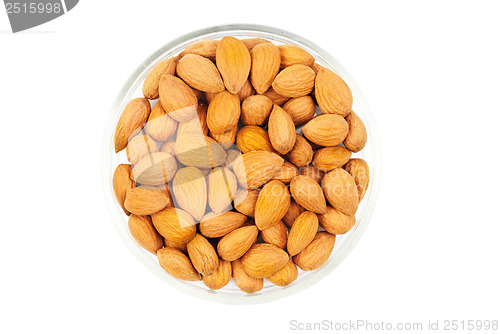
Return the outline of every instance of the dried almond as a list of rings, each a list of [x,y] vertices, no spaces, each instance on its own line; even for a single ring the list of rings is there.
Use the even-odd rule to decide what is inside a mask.
[[[355,153],[361,151],[365,147],[367,140],[367,133],[366,128],[363,122],[359,116],[356,113],[352,112],[346,116],[346,120],[349,126],[349,131],[344,141],[344,144],[346,148]]]
[[[128,224],[129,230],[132,236],[141,247],[154,254],[156,254],[159,249],[163,248],[163,239],[156,230],[153,225],[150,217],[146,216],[130,215],[128,220]]]
[[[266,123],[268,119],[270,113],[273,107],[273,103],[267,96],[263,95],[252,95],[244,100],[241,106],[241,120],[244,124],[249,125],[262,125]]]
[[[292,227],[294,222],[296,219],[304,210],[292,197],[289,208],[285,215],[283,216],[282,220],[288,228]]]
[[[222,133],[210,133],[211,138],[213,139],[220,144],[223,149],[228,150],[232,147],[233,147],[235,142],[238,130],[238,125],[236,125],[227,131]],[[226,160],[227,162],[227,157]]]
[[[296,166],[288,162],[284,162],[280,170],[275,174],[273,178],[274,180],[278,180],[286,184],[290,183],[290,182],[293,178],[299,174],[298,169]]]
[[[208,174],[208,203],[213,212],[220,213],[231,210],[230,205],[237,191],[237,180],[235,175],[227,168],[221,167],[217,167]]]
[[[167,153],[161,152],[154,152],[141,159],[134,167],[132,171],[134,179],[138,183],[145,185],[161,185],[170,181],[173,177],[177,169],[177,163],[174,157]]]
[[[296,139],[296,131],[295,126],[289,114],[285,112],[282,108],[275,104],[273,108],[269,117],[268,128],[269,139],[270,139],[273,148],[278,152],[282,154],[285,154],[289,152],[293,149]]]
[[[271,43],[271,42],[265,39],[261,38],[246,38],[248,39],[243,39],[241,40],[247,47],[250,52],[256,45],[258,45],[264,43]]]
[[[209,59],[213,61],[216,57],[216,52],[219,42],[218,40],[205,40],[196,42],[191,45],[179,54],[179,57],[182,57],[188,54],[195,54]]]
[[[255,223],[259,230],[265,229],[271,226],[281,220],[288,210],[290,205],[290,194],[288,189],[283,182],[275,180],[271,180],[264,186],[260,192],[256,203],[255,212]]]
[[[170,154],[171,156],[175,156],[175,141],[169,141],[171,142],[167,142],[163,143],[161,147],[160,148],[160,152],[162,152]]]
[[[315,60],[313,56],[303,49],[297,46],[293,45],[289,45],[285,44],[286,45],[279,45],[278,47],[280,51],[281,59],[281,66],[286,67],[297,64],[302,64],[306,66],[311,66],[314,64]]]
[[[335,208],[348,215],[354,215],[357,210],[359,200],[357,187],[353,177],[346,171],[340,168],[335,168],[324,176],[322,181],[322,185],[325,196],[329,203]]]
[[[125,208],[124,204],[126,196],[127,191],[132,188],[136,186],[135,182],[132,175],[132,166],[128,164],[121,164],[117,166],[114,172],[113,179],[113,188],[115,196],[119,204],[127,215],[130,215],[130,212]]]
[[[313,157],[313,151],[311,146],[305,138],[298,134],[297,133],[295,143],[291,151],[286,154],[286,158],[293,164],[298,167],[302,167],[308,165],[312,161]]]
[[[343,117],[347,116],[351,112],[353,101],[351,90],[344,81],[334,72],[326,68],[322,68],[317,73],[315,84],[315,95],[318,105],[324,114],[337,114]]]
[[[143,84],[143,95],[148,99],[153,100],[158,99],[159,95],[159,82],[161,77],[166,74],[170,75],[174,75],[175,73],[177,61],[178,57],[172,57],[167,59],[163,60],[154,66],[150,71],[146,77]]]
[[[318,222],[318,218],[316,214],[308,211],[305,211],[299,215],[293,224],[288,237],[287,246],[287,250],[290,256],[294,256],[306,248],[313,239],[317,232],[319,224]]]
[[[130,139],[141,131],[148,118],[151,111],[150,101],[145,98],[136,98],[127,103],[119,119],[115,129],[114,140],[115,152],[118,153],[126,147]]]
[[[348,133],[349,129],[348,123],[346,122],[344,118],[338,115],[328,114],[324,114],[315,117],[302,127],[302,133],[307,139],[316,144],[322,146],[336,146],[343,142]]]
[[[283,105],[283,109],[290,115],[293,121],[296,126],[306,123],[311,120],[314,116],[316,111],[316,106],[311,96],[305,96],[293,98],[289,100]]]
[[[200,277],[199,273],[195,270],[190,260],[184,253],[177,249],[170,247],[165,247],[167,248],[160,249],[157,253],[158,258],[160,266],[171,275],[178,279],[190,281],[199,281]]]
[[[217,68],[213,62],[202,56],[194,54],[187,54],[181,58],[178,62],[176,70],[178,76],[186,83],[193,88],[205,92],[220,92],[225,89],[223,81]]]
[[[273,146],[270,141],[268,133],[262,128],[258,126],[251,125],[247,125],[239,130],[236,139],[236,143],[242,153],[246,153],[252,151],[256,151],[260,150],[274,152]]]
[[[173,179],[172,186],[172,190],[178,206],[190,214],[194,219],[199,221],[204,216],[207,200],[207,186],[204,175],[202,173],[197,167],[186,167],[178,170]]]
[[[315,270],[319,268],[326,263],[334,247],[336,238],[335,235],[330,234],[327,232],[318,232],[311,243],[301,252],[292,258],[294,262],[300,269],[307,271]]]
[[[259,192],[259,190],[255,189],[238,189],[235,196],[234,201],[234,205],[236,210],[245,215],[250,217],[254,217],[255,207]]]
[[[312,165],[308,165],[300,170],[300,175],[303,175],[308,176],[312,178],[317,182],[320,183],[325,173]]]
[[[199,226],[201,234],[207,237],[211,238],[215,238],[222,237],[238,228],[246,221],[247,217],[241,213],[230,211],[219,214],[211,212],[205,215],[202,219]]]
[[[173,205],[170,199],[164,191],[158,190],[148,190],[140,187],[136,187],[127,191],[127,192],[124,204],[125,208],[130,212],[136,215],[149,215],[154,214],[162,210],[166,207]]]
[[[244,226],[246,227],[241,227],[229,233],[222,238],[219,242],[217,247],[217,251],[220,257],[225,260],[229,261],[233,261],[238,259],[246,253],[255,242],[259,231],[256,226]]]
[[[141,159],[153,152],[158,152],[158,148],[155,141],[150,137],[146,135],[137,135],[131,139],[127,146],[126,151],[127,158],[130,162],[133,165],[137,164]]]
[[[284,161],[280,156],[274,153],[266,151],[253,151],[240,155],[233,163],[233,170],[238,179],[239,184],[243,187],[249,189],[253,189],[258,188],[271,179],[274,175],[281,167]]]
[[[236,285],[244,292],[249,293],[254,293],[262,290],[263,286],[263,278],[255,278],[248,275],[244,270],[240,259],[239,259],[231,262],[232,268],[232,276],[234,280]]]
[[[297,64],[285,68],[276,76],[272,84],[272,86],[277,93],[283,96],[295,98],[307,95],[313,91],[316,73],[308,66]]]
[[[187,250],[192,263],[194,267],[198,272],[204,276],[208,276],[216,271],[219,265],[219,260],[217,254],[215,250],[208,240],[200,234],[196,234],[191,241],[187,242]]]
[[[159,142],[165,142],[170,139],[174,135],[177,128],[177,122],[173,118],[166,114],[166,112],[162,107],[161,103],[156,103],[151,112],[149,116],[148,121],[146,125],[148,135],[155,140]]]
[[[338,235],[347,233],[356,223],[356,219],[354,215],[347,215],[336,209],[328,206],[325,214],[318,215],[319,222],[321,227],[326,231],[332,234]]]
[[[185,245],[196,235],[196,227],[195,222],[191,216],[186,212],[180,209],[172,207],[167,207],[167,208],[155,214],[151,215],[152,221],[156,229],[165,239],[165,244]]]
[[[280,52],[277,46],[271,43],[261,43],[253,48],[251,52],[252,65],[251,66],[250,79],[253,86],[259,95],[267,91],[273,82],[280,69]]]
[[[177,136],[178,136],[185,132],[193,132],[198,134],[202,134],[207,137],[209,130],[206,122],[207,116],[207,112],[208,106],[205,101],[200,101],[198,105],[197,111],[198,117],[195,117],[189,121],[185,122],[179,124],[177,132]]]
[[[346,164],[349,160],[352,153],[348,150],[341,146],[335,146],[331,147],[327,147],[317,150],[315,154],[314,153],[313,164],[314,166],[324,172],[328,172],[335,168],[341,167]]]
[[[247,98],[255,94],[255,90],[251,83],[249,79],[247,79],[243,85],[240,91],[239,91],[238,95],[240,102],[240,103],[244,101]]]
[[[208,288],[212,290],[216,290],[220,289],[229,283],[231,279],[232,275],[231,263],[228,261],[219,259],[218,267],[212,274],[208,275],[202,275],[202,281]]]
[[[351,159],[344,167],[347,172],[353,177],[357,187],[359,200],[360,201],[362,200],[367,190],[369,183],[370,178],[369,167],[367,163],[363,159],[357,158],[355,159]]]
[[[211,132],[218,133],[223,133],[233,128],[238,122],[240,115],[240,102],[238,96],[227,91],[223,91],[216,94],[213,98],[208,107],[207,118],[207,125]]]
[[[278,286],[285,286],[289,285],[293,282],[298,278],[298,271],[296,266],[292,260],[289,260],[287,264],[282,268],[274,274],[266,278],[269,281],[274,284]]]
[[[228,36],[221,39],[216,51],[216,63],[224,81],[227,90],[233,94],[238,94],[247,79],[250,72],[251,62],[251,58],[248,49],[243,42],[233,37]]]
[[[226,167],[231,168],[234,161],[242,154],[240,150],[236,148],[234,149],[230,149],[226,151],[227,156],[226,163]]]
[[[177,159],[184,165],[206,169],[212,168],[223,165],[227,157],[225,152],[222,146],[210,137],[203,136],[202,134],[191,132],[179,133],[175,146],[175,154]]]
[[[287,226],[281,221],[280,221],[261,231],[261,235],[263,240],[267,243],[274,245],[282,249],[286,249],[288,234]]]
[[[192,88],[190,87],[180,79],[172,75],[165,75],[160,78],[159,89],[160,102],[166,113],[178,122],[186,122],[197,116],[198,99]]]
[[[245,272],[251,277],[260,278],[265,278],[271,276],[285,266],[289,260],[288,254],[283,250],[273,245],[263,243],[261,244],[254,244],[241,259],[241,263]]]
[[[267,90],[267,91],[262,94],[263,95],[267,97],[275,104],[281,106],[285,103],[290,99],[290,97],[286,97],[279,94],[274,90],[272,86]]]
[[[291,180],[290,187],[290,191],[292,195],[296,202],[306,210],[310,211],[315,213],[322,214],[326,212],[326,201],[321,187],[313,178],[304,175],[300,175],[295,177]]]

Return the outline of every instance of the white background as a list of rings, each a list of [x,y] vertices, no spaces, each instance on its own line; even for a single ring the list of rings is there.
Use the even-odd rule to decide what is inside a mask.
[[[499,259],[500,249],[499,187],[500,101],[500,12],[496,1],[236,1],[86,1],[58,19],[23,33],[11,34],[6,14],[0,13],[0,137],[2,181],[0,187],[0,333],[175,333],[205,331],[224,333],[287,333],[292,319],[303,322],[363,320],[393,322],[440,320],[500,319]],[[122,84],[140,62],[162,45],[187,32],[224,23],[253,23],[275,26],[296,33],[323,47],[342,63],[364,91],[379,125],[383,150],[383,179],[378,204],[368,229],[355,250],[332,274],[307,290],[278,301],[261,305],[235,306],[217,304],[186,295],[160,281],[132,256],[116,232],[105,205],[100,175],[100,149],[108,111]]]

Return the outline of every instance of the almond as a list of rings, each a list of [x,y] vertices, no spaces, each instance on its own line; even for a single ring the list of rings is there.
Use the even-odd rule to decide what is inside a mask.
[[[279,45],[278,47],[280,51],[281,59],[281,66],[286,67],[297,64],[302,64],[306,66],[312,66],[315,61],[314,57],[310,55],[307,51],[297,46],[293,45]]]
[[[118,153],[126,147],[130,139],[141,131],[148,118],[151,111],[150,102],[145,98],[136,98],[127,103],[117,123],[114,136],[114,140],[115,152]]]
[[[282,220],[288,228],[292,227],[294,222],[296,219],[304,210],[292,197],[289,208],[285,215],[283,216]]]
[[[156,229],[165,239],[165,244],[183,245],[188,243],[196,235],[196,227],[195,222],[191,216],[186,212],[180,209],[172,207],[167,207],[167,208],[155,214],[151,215],[152,221]]]
[[[191,45],[179,54],[179,57],[183,57],[188,54],[195,54],[209,59],[213,61],[216,57],[216,52],[219,42],[218,40],[205,40],[196,42]]]
[[[259,95],[267,91],[273,82],[280,69],[280,52],[278,47],[271,43],[262,43],[255,46],[250,53],[252,62],[250,77],[251,83]]]
[[[274,245],[282,249],[285,249],[287,244],[287,239],[288,233],[287,226],[281,221],[280,221],[261,231],[261,235],[263,240],[267,243]]]
[[[233,163],[233,169],[240,185],[245,188],[252,189],[258,188],[271,179],[274,175],[281,167],[284,161],[281,157],[274,153],[266,151],[253,151],[240,155]]]
[[[178,206],[190,214],[194,219],[199,221],[204,216],[207,200],[207,185],[204,176],[198,168],[194,167],[186,167],[178,170],[172,182],[172,190]]]
[[[298,134],[297,133],[295,143],[291,151],[286,154],[286,158],[293,164],[298,167],[302,167],[308,165],[312,161],[313,157],[313,151],[311,146],[305,138]]]
[[[220,92],[225,89],[223,81],[217,68],[213,62],[206,58],[195,54],[187,54],[180,59],[176,67],[177,74],[183,81],[193,88],[197,89],[204,92]]]
[[[198,117],[194,117],[194,118],[184,123],[180,123],[177,132],[177,136],[178,136],[185,132],[193,132],[198,134],[202,134],[207,136],[209,131],[206,121],[207,117],[207,112],[208,106],[205,101],[200,101],[198,105],[197,111]]]
[[[167,59],[163,60],[154,66],[150,71],[146,77],[143,84],[143,95],[148,99],[153,100],[158,99],[159,95],[159,82],[161,77],[166,74],[170,75],[174,75],[175,73],[177,61],[177,57],[172,57]]]
[[[133,176],[136,182],[145,185],[161,185],[170,181],[173,177],[177,169],[177,163],[174,157],[167,153],[161,152],[154,152],[141,159],[134,167],[132,171],[133,172]]]
[[[127,191],[126,198],[124,204],[125,208],[130,212],[136,215],[149,215],[154,214],[160,211],[166,207],[172,205],[170,199],[164,191],[160,190],[148,190],[140,187],[136,187]]]
[[[249,51],[250,51],[257,45],[264,43],[271,43],[271,42],[265,39],[261,38],[249,38],[245,39],[240,40],[245,44]]]
[[[335,208],[348,215],[354,215],[357,210],[359,198],[356,184],[352,176],[346,171],[340,168],[335,168],[324,176],[322,181],[322,185],[325,196],[329,203]]]
[[[267,90],[267,91],[262,94],[263,95],[267,97],[275,104],[280,106],[282,105],[290,99],[289,97],[286,97],[279,94],[274,90],[272,86]]]
[[[351,159],[344,167],[347,172],[353,177],[357,187],[359,200],[360,201],[362,200],[367,190],[369,183],[370,178],[369,167],[367,163],[363,159],[357,158],[355,159]]]
[[[303,96],[301,97],[293,98],[288,101],[283,105],[283,109],[290,115],[293,121],[296,126],[303,124],[309,121],[314,117],[316,110],[316,106],[311,96]]]
[[[249,97],[244,100],[241,106],[241,120],[244,124],[249,125],[262,125],[266,123],[268,119],[270,113],[273,107],[273,103],[267,96],[263,95],[254,95]]]
[[[232,275],[231,262],[219,259],[218,267],[212,274],[208,275],[203,275],[202,280],[205,285],[212,290],[216,290],[220,289],[229,283],[231,279]]]
[[[247,79],[241,89],[238,95],[240,102],[240,103],[244,101],[247,98],[255,94],[255,90],[251,83],[249,79]]]
[[[319,215],[318,217],[320,225],[324,230],[332,234],[338,235],[347,233],[356,223],[356,219],[354,215],[347,215],[338,210],[328,206],[325,214]]]
[[[132,215],[129,217],[128,224],[129,230],[132,236],[139,245],[151,253],[156,254],[159,249],[163,248],[163,239],[155,229],[149,216],[144,216]]]
[[[254,293],[262,290],[263,286],[263,278],[255,278],[248,275],[244,270],[240,259],[231,262],[232,268],[232,275],[236,285],[244,292],[249,293]]]
[[[351,90],[344,81],[339,76],[329,69],[323,68],[317,72],[315,84],[315,95],[318,105],[324,114],[337,114],[343,117],[347,116],[351,112],[353,101]]]
[[[282,70],[275,78],[272,84],[272,86],[276,92],[280,95],[288,97],[299,97],[304,96],[310,93],[314,87],[315,77],[315,72],[310,67],[300,64],[292,65]]]
[[[319,70],[325,67],[315,62],[311,67],[317,74]]]
[[[238,125],[235,125],[234,127],[227,131],[222,133],[210,133],[210,135],[214,140],[220,144],[223,149],[228,150],[235,146],[234,145],[236,138],[238,130]],[[226,160],[227,162],[227,157]]]
[[[231,168],[234,161],[242,154],[240,150],[236,148],[234,149],[230,149],[226,151],[227,155],[226,163],[226,167]]]
[[[225,152],[221,145],[211,138],[202,135],[198,133],[190,132],[183,133],[179,134],[175,146],[175,154],[177,159],[184,165],[206,169],[212,168],[223,165],[227,157]]]
[[[326,263],[334,247],[336,236],[325,232],[318,232],[311,243],[301,252],[292,258],[294,262],[300,269],[307,271],[315,270],[319,268]]]
[[[293,178],[299,174],[297,167],[292,164],[288,162],[284,162],[280,170],[275,174],[273,178],[274,180],[278,180],[286,184],[290,183]]]
[[[214,213],[212,212],[205,215],[202,219],[199,226],[201,234],[207,237],[211,238],[215,238],[222,237],[227,234],[238,228],[246,221],[247,217],[241,213],[229,211],[221,214]]]
[[[178,122],[186,122],[197,116],[198,99],[192,88],[190,87],[180,79],[172,75],[165,75],[160,78],[159,89],[160,102],[166,113]]]
[[[223,91],[216,94],[213,98],[208,107],[207,118],[207,125],[211,132],[218,133],[223,133],[233,128],[238,122],[240,115],[240,104],[239,97],[227,91]]]
[[[184,253],[177,249],[170,247],[165,247],[167,248],[160,249],[157,253],[158,258],[160,266],[171,275],[178,279],[190,281],[199,281],[200,277],[199,273],[195,270],[190,260]]]
[[[262,243],[264,244],[254,244],[246,254],[241,259],[241,263],[245,272],[251,277],[260,278],[265,278],[271,276],[285,266],[289,260],[288,254],[283,250],[273,245]]]
[[[348,133],[349,129],[348,123],[339,115],[324,114],[315,117],[302,127],[302,133],[307,139],[316,144],[322,146],[336,146],[343,142]]]
[[[237,135],[236,139],[236,143],[242,153],[246,153],[252,151],[256,151],[260,150],[274,152],[273,146],[270,141],[268,133],[262,128],[258,126],[248,125],[240,129]]]
[[[317,232],[319,224],[317,214],[307,211],[305,211],[299,215],[293,224],[288,237],[287,246],[287,250],[290,256],[294,256],[303,250],[313,239]]]
[[[237,180],[235,175],[227,168],[221,167],[217,167],[208,174],[208,203],[213,212],[220,213],[231,210],[230,205],[237,191]]]
[[[150,137],[146,135],[137,135],[131,139],[127,146],[126,151],[127,158],[130,162],[133,165],[137,164],[141,159],[153,152],[159,152],[155,141]]]
[[[114,172],[113,179],[113,189],[117,200],[119,204],[127,215],[130,215],[130,212],[125,208],[124,204],[126,196],[127,191],[135,187],[136,185],[132,175],[132,169],[131,165],[127,164],[121,164],[117,166]]]
[[[288,210],[290,203],[290,194],[287,187],[283,182],[275,180],[271,180],[264,186],[260,192],[256,203],[255,212],[255,223],[259,230],[265,229],[280,221]]]
[[[233,261],[243,256],[250,248],[255,242],[259,231],[256,226],[244,226],[246,227],[241,227],[229,233],[222,238],[219,242],[217,247],[217,251],[220,257],[225,260],[229,261]]]
[[[233,37],[223,37],[218,46],[216,53],[216,61],[217,67],[222,76],[225,85],[228,91],[234,94],[238,94],[247,79],[250,72],[251,62],[251,58],[248,49],[243,42]]]
[[[344,144],[346,148],[355,153],[361,151],[365,147],[367,140],[367,133],[366,128],[363,122],[359,116],[352,111],[350,114],[346,116],[346,120],[349,126],[349,131],[344,141]]]
[[[349,160],[352,153],[348,150],[341,146],[336,146],[332,147],[327,147],[320,149],[315,153],[313,161],[313,165],[317,168],[324,172],[328,172],[335,168],[341,167],[346,164]]]
[[[234,205],[236,210],[245,215],[250,217],[254,217],[255,207],[259,192],[259,190],[255,189],[250,190],[246,189],[238,189],[235,196],[234,201]]]
[[[290,191],[292,195],[296,202],[306,210],[310,211],[315,213],[322,214],[326,212],[326,201],[321,187],[313,178],[304,175],[300,175],[293,178],[290,184]]]
[[[160,148],[160,152],[162,152],[170,154],[171,156],[175,156],[175,141],[169,141],[171,142],[167,142],[163,143],[161,147]]]
[[[208,276],[216,271],[219,265],[219,260],[215,250],[208,240],[200,234],[196,234],[191,241],[187,242],[187,250],[192,263],[194,267],[198,272],[204,276]]]
[[[312,165],[308,165],[300,170],[300,175],[303,175],[308,176],[312,178],[317,182],[320,183],[325,173]]]
[[[174,136],[177,126],[177,122],[173,118],[166,114],[166,112],[162,107],[161,103],[156,103],[151,112],[149,116],[148,121],[146,125],[148,135],[155,140],[159,142],[165,142]]]
[[[289,152],[293,149],[296,139],[296,131],[295,126],[289,114],[284,111],[280,106],[274,105],[273,109],[269,117],[268,128],[269,137],[272,145],[275,150],[281,154],[285,154]]]
[[[292,260],[289,260],[287,264],[282,268],[274,274],[266,278],[269,281],[274,284],[278,286],[285,286],[289,285],[293,282],[298,278],[298,271],[296,266]]]

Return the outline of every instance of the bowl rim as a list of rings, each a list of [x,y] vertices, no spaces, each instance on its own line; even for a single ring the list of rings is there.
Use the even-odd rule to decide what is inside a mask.
[[[186,293],[202,299],[228,304],[253,304],[274,301],[301,291],[314,284],[332,272],[349,254],[359,241],[367,227],[375,207],[379,191],[381,176],[381,151],[379,135],[374,117],[364,95],[354,80],[339,62],[327,52],[317,45],[302,37],[290,32],[273,27],[253,24],[228,24],[200,29],[181,36],[163,45],[142,62],[128,78],[120,90],[111,108],[101,146],[101,176],[107,205],[116,229],[124,242],[137,259],[158,277],[174,287]],[[370,166],[370,183],[365,196],[365,207],[354,227],[333,258],[322,267],[316,270],[304,280],[296,281],[293,285],[262,293],[238,295],[224,294],[206,289],[202,289],[187,282],[181,281],[169,275],[155,262],[145,256],[145,251],[139,248],[123,226],[123,214],[115,199],[112,184],[113,171],[112,166],[112,157],[114,153],[113,138],[117,117],[121,112],[123,101],[133,87],[138,78],[144,70],[154,65],[164,53],[183,44],[195,42],[192,39],[207,39],[206,35],[226,32],[230,34],[235,32],[256,34],[257,33],[270,34],[289,39],[312,50],[324,59],[329,64],[335,67],[335,71],[347,82],[358,104],[362,110],[372,151],[372,166]]]

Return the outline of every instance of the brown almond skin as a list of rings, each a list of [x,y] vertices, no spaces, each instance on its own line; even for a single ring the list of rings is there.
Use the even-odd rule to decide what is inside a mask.
[[[237,192],[234,199],[234,206],[236,210],[245,215],[250,217],[254,217],[255,209],[256,204],[259,193],[259,189],[253,189],[249,190],[240,188]]]
[[[317,73],[315,84],[315,97],[319,106],[323,113],[328,114],[337,114],[343,117],[347,116],[351,112],[353,101],[351,90],[341,78],[331,70],[322,67]]]
[[[256,45],[258,45],[264,43],[271,43],[271,42],[265,39],[261,38],[246,38],[248,39],[243,39],[241,40],[247,47],[250,52]]]
[[[316,105],[314,101],[311,96],[303,96],[301,97],[293,98],[291,99],[283,105],[283,109],[290,115],[293,121],[296,126],[304,124],[311,120],[314,116],[316,111]]]
[[[346,148],[355,153],[361,151],[365,147],[367,140],[367,133],[366,128],[363,122],[359,116],[352,111],[350,114],[345,117],[346,120],[349,125],[349,131],[344,141],[344,144]]]
[[[268,130],[269,138],[274,149],[281,154],[285,154],[291,151],[295,145],[296,137],[296,131],[295,126],[289,114],[284,111],[280,106],[274,105],[273,109],[269,117]]]
[[[277,272],[274,274],[266,278],[269,281],[274,284],[278,286],[285,286],[289,285],[295,281],[298,277],[298,271],[296,266],[292,260],[289,260],[287,264]]]
[[[322,187],[326,198],[332,207],[333,207],[348,215],[354,215],[357,210],[359,200],[357,188],[356,184],[352,176],[346,171],[340,168],[335,168],[324,176],[322,182]]]
[[[240,258],[238,260],[231,262],[232,268],[232,275],[236,285],[244,292],[249,293],[254,293],[262,290],[263,286],[263,278],[255,278],[248,275],[243,269]]]
[[[239,184],[244,188],[250,189],[254,189],[258,188],[271,179],[281,167],[284,161],[280,156],[274,153],[266,151],[252,151],[241,155],[233,162],[233,170],[238,179]]]
[[[339,235],[344,234],[351,230],[356,223],[356,219],[354,215],[347,215],[338,210],[328,206],[325,214],[321,215],[318,215],[319,222],[321,227],[326,231],[332,234]]]
[[[196,227],[195,222],[191,216],[186,212],[180,209],[172,207],[167,207],[167,208],[151,216],[153,224],[158,232],[164,237],[166,244],[170,244],[181,245],[186,244],[191,240],[192,240],[196,233]]]
[[[199,225],[200,233],[207,237],[211,238],[215,238],[222,237],[229,233],[238,228],[246,221],[247,217],[241,213],[229,211],[221,214],[211,213],[206,214],[202,219]]]
[[[284,162],[280,170],[274,175],[273,179],[276,180],[280,181],[286,184],[289,184],[293,178],[299,174],[298,169],[296,166],[288,162]]]
[[[251,83],[249,79],[247,79],[238,94],[240,101],[240,103],[244,101],[247,98],[255,94],[255,90]]]
[[[128,224],[129,230],[132,236],[141,247],[154,254],[156,254],[159,249],[163,248],[163,239],[155,229],[149,216],[143,216],[131,215],[129,217]]]
[[[285,215],[283,216],[282,220],[288,228],[292,227],[294,222],[296,219],[304,210],[292,197],[289,208]]]
[[[160,78],[159,89],[160,103],[167,114],[179,122],[186,122],[197,116],[198,99],[192,88],[190,87],[179,78],[172,75],[165,75]]]
[[[143,84],[143,95],[148,99],[153,100],[158,99],[159,95],[159,82],[161,77],[166,74],[170,75],[174,75],[175,73],[178,57],[172,57],[167,59],[163,60],[153,67],[146,77]]]
[[[290,97],[286,97],[279,94],[274,90],[272,86],[267,90],[267,91],[262,94],[263,95],[267,97],[275,104],[279,106],[281,106],[285,103],[290,99]]]
[[[210,169],[214,167],[223,165],[227,158],[224,148],[212,138],[204,136],[199,133],[194,133],[178,133],[176,143],[174,148],[176,157],[178,161],[187,166],[197,167],[201,169]]]
[[[238,122],[240,115],[240,103],[238,95],[233,94],[227,91],[222,91],[214,96],[208,107],[207,118],[207,125],[211,132],[218,133],[223,133],[233,128]]]
[[[192,263],[195,269],[203,276],[207,276],[213,273],[217,270],[219,264],[219,260],[217,254],[215,250],[208,240],[200,234],[196,234],[191,241],[187,243],[187,250]]]
[[[349,160],[352,154],[350,151],[341,146],[335,146],[333,147],[327,147],[317,150],[314,156],[313,161],[313,165],[320,170],[324,172],[328,172],[336,168],[344,166]]]
[[[165,142],[172,138],[175,133],[177,129],[177,121],[170,117],[162,107],[161,103],[156,103],[151,112],[149,116],[148,120],[146,124],[147,132],[150,137],[156,141],[161,142]]]
[[[208,186],[208,203],[213,212],[218,213],[229,211],[232,209],[231,204],[236,193],[237,189],[237,181],[236,177],[228,168],[222,167],[217,167],[210,172],[207,176]]]
[[[264,244],[254,244],[246,254],[240,259],[244,270],[249,276],[257,278],[265,278],[271,276],[282,268],[288,263],[289,257],[285,251],[273,245],[262,243]]]
[[[276,180],[271,180],[261,190],[258,197],[255,209],[255,223],[259,230],[265,229],[280,221],[289,209],[291,199],[290,196],[289,190],[283,182]]]
[[[266,123],[273,107],[273,103],[267,96],[263,95],[252,95],[244,100],[241,106],[241,121],[246,125],[262,125]]]
[[[133,179],[132,170],[132,166],[128,164],[121,164],[117,166],[114,172],[113,179],[113,189],[117,200],[119,204],[122,208],[126,215],[130,215],[130,212],[125,208],[124,204],[126,196],[127,191],[135,187],[137,185]]]
[[[199,135],[202,134],[206,136],[208,135],[209,131],[207,124],[207,112],[208,106],[205,101],[201,100],[198,105],[197,111],[198,117],[195,117],[188,122],[184,122],[179,124],[177,132],[177,136],[178,136],[186,132],[193,132]]]
[[[184,210],[192,216],[195,220],[199,220],[204,216],[205,212],[208,194],[207,189],[207,183],[205,177],[199,169],[195,167],[186,167],[178,170],[171,184],[173,193],[178,207]]]
[[[216,52],[219,42],[218,40],[205,40],[196,42],[191,45],[179,54],[179,57],[182,57],[188,54],[196,54],[204,57],[214,61],[216,57]]]
[[[261,235],[263,240],[267,243],[274,245],[282,249],[286,249],[288,233],[287,227],[281,220],[268,228],[261,231]]]
[[[286,154],[287,160],[293,164],[298,167],[303,167],[307,165],[312,162],[313,156],[313,150],[311,146],[305,138],[298,134],[297,133],[296,140],[294,146],[291,151]]]
[[[327,232],[318,232],[311,243],[301,252],[292,258],[294,262],[301,270],[308,271],[315,270],[319,268],[326,263],[334,247],[336,238],[335,235],[330,234]]]
[[[306,210],[310,211],[315,213],[322,214],[326,212],[326,200],[324,196],[323,191],[320,185],[312,178],[304,175],[300,175],[293,178],[290,184],[290,191],[292,195],[296,202]]]
[[[254,87],[258,94],[262,94],[268,90],[280,69],[280,63],[281,61],[279,48],[275,45],[271,43],[261,43],[252,48],[251,55],[252,63],[250,75],[250,79],[253,87]]]
[[[349,129],[348,123],[346,122],[344,118],[338,115],[324,114],[315,117],[302,127],[302,134],[310,141],[321,146],[336,146],[343,142],[348,133]]]
[[[217,68],[213,62],[206,58],[195,54],[187,54],[181,58],[178,62],[176,70],[178,76],[192,88],[205,92],[210,92],[214,93],[223,91],[225,89],[223,81]]]
[[[137,135],[131,139],[127,146],[126,151],[127,158],[133,166],[138,163],[141,159],[153,152],[158,152],[158,148],[155,141],[150,137],[146,135]]]
[[[308,176],[312,178],[317,182],[320,183],[322,179],[325,174],[324,172],[312,165],[308,165],[300,170],[300,175],[303,175]]]
[[[313,91],[316,73],[310,67],[300,64],[296,64],[285,68],[276,76],[272,84],[273,89],[280,95],[293,98],[304,96]]]
[[[273,146],[270,141],[268,133],[262,128],[259,126],[248,125],[241,128],[238,132],[236,139],[236,143],[242,153],[246,153],[252,151],[262,150],[267,151],[274,152]]]
[[[233,261],[238,259],[245,254],[248,250],[255,242],[259,231],[256,226],[244,226],[246,227],[241,227],[229,233],[222,238],[219,242],[217,246],[217,251],[220,257],[225,260],[229,261]]]
[[[200,277],[199,273],[195,270],[190,260],[184,253],[177,249],[170,247],[165,247],[157,252],[159,263],[162,268],[170,274],[176,278],[183,280],[190,281],[199,281]]]
[[[216,51],[216,61],[217,67],[223,79],[225,85],[228,91],[234,94],[238,94],[243,86],[249,75],[251,66],[251,58],[250,53],[244,43],[233,37],[228,36],[221,39]]]
[[[212,274],[208,275],[202,275],[202,280],[205,285],[212,290],[216,290],[220,289],[229,283],[231,279],[232,275],[232,271],[231,264],[229,261],[219,259],[219,263],[217,268]]]
[[[124,204],[125,208],[130,212],[136,215],[151,215],[159,212],[168,206],[172,206],[172,203],[167,195],[165,191],[159,190],[148,190],[140,187],[136,187],[127,191],[127,192]]]
[[[211,132],[210,135],[214,140],[221,145],[223,149],[228,150],[232,147],[233,147],[235,142],[238,130],[238,126],[236,123],[236,125],[227,131],[222,133],[215,133]]]
[[[175,141],[170,141],[162,144],[162,145],[160,148],[160,152],[166,153],[172,156],[175,156]]]
[[[287,250],[290,256],[294,256],[303,250],[313,239],[317,232],[319,224],[317,215],[309,211],[305,211],[299,215],[295,221],[291,229],[288,237],[287,246]]]
[[[281,59],[281,67],[286,67],[297,64],[302,64],[307,66],[311,66],[314,64],[315,60],[313,56],[303,49],[297,46],[293,45],[289,45],[279,45],[278,47],[280,51]]]
[[[154,152],[142,158],[133,168],[132,171],[133,177],[137,183],[144,185],[156,186],[157,185],[164,185],[172,179],[177,170],[177,162],[173,156],[163,152]]]
[[[151,111],[151,106],[149,100],[145,98],[136,98],[127,103],[119,119],[115,129],[114,139],[115,153],[122,151],[127,145],[130,139],[141,131],[147,120]]]
[[[360,202],[364,197],[369,184],[370,178],[369,167],[367,163],[363,159],[358,158],[352,159],[343,167],[353,177],[357,187],[359,200]]]

